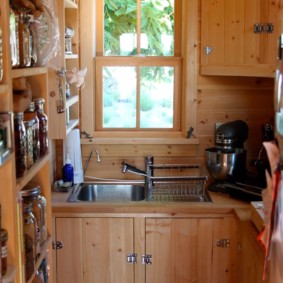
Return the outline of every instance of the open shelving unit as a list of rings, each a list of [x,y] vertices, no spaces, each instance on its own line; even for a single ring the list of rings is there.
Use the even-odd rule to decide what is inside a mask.
[[[25,261],[23,241],[22,208],[19,192],[31,181],[39,185],[41,190],[41,194],[46,198],[47,206],[47,229],[49,237],[42,246],[40,255],[35,265],[36,270],[42,262],[43,258],[48,257],[51,271],[52,261],[49,253],[51,249],[51,237],[52,233],[51,228],[52,224],[51,215],[51,195],[50,172],[50,158],[49,154],[38,160],[26,173],[22,178],[16,178],[15,154],[12,146],[10,154],[0,167],[0,177],[2,181],[0,185],[1,225],[1,228],[8,230],[8,239],[7,243],[8,253],[8,271],[2,279],[2,283],[16,282],[26,282],[25,277]],[[46,102],[44,108],[45,112],[49,118],[49,106],[48,75],[49,71],[47,67],[43,67],[14,69],[11,68],[10,51],[9,19],[10,9],[8,0],[0,0],[0,26],[2,30],[3,60],[3,78],[0,84],[0,112],[5,113],[11,113],[11,121],[13,118],[13,94],[12,85],[13,79],[25,77],[30,84],[33,97],[43,97]],[[13,145],[14,135],[14,130],[11,126],[10,137]],[[28,282],[33,282],[31,277]]]
[[[67,79],[65,75],[60,78],[62,89],[62,94],[58,89],[54,89],[54,96],[50,98],[49,102],[50,112],[50,117],[52,126],[50,129],[50,138],[56,140],[65,140],[69,132],[79,125],[79,103],[80,91],[74,86],[70,84],[70,98],[66,98],[66,83]],[[71,39],[72,43],[72,49],[71,53],[61,52],[57,59],[60,63],[61,69],[67,72],[72,70],[73,68],[80,69],[80,57],[79,50],[80,52],[79,31],[79,1],[74,2],[70,0],[57,0],[57,5],[59,24],[60,34],[64,35],[66,26],[74,30],[74,35]],[[58,75],[54,73],[49,74],[49,78],[50,84],[54,86],[58,84]],[[63,35],[60,39],[60,49],[64,51],[65,49],[65,39]],[[63,106],[64,111],[60,113],[57,111],[57,107],[60,102]]]

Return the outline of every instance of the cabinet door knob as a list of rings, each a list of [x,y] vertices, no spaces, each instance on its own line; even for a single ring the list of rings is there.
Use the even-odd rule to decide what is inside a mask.
[[[151,264],[152,264],[152,255],[148,254],[144,254],[143,256],[142,254],[142,264],[148,264],[146,265]]]
[[[205,46],[203,50],[205,55],[208,55],[212,53],[213,52],[213,48],[209,46]]]

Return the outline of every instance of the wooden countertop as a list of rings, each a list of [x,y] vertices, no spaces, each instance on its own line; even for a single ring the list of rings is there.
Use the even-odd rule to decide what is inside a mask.
[[[179,202],[157,202],[153,201],[123,202],[104,202],[82,203],[71,203],[66,201],[70,193],[54,192],[52,194],[52,212],[57,215],[74,214],[78,216],[89,214],[103,213],[104,214],[119,214],[119,216],[127,214],[131,214],[131,216],[137,216],[133,214],[151,215],[178,216],[185,214],[200,214],[198,215],[209,214],[212,218],[214,214],[227,214],[234,213],[236,209],[249,209],[250,203],[231,198],[229,195],[210,192],[209,193],[212,199],[212,203]]]

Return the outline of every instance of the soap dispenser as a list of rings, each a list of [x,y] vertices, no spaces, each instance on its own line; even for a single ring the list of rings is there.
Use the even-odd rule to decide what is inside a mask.
[[[73,185],[74,175],[74,169],[70,159],[69,154],[67,154],[67,159],[66,157],[65,163],[63,167],[63,181],[65,185],[65,186],[69,186],[69,187]]]

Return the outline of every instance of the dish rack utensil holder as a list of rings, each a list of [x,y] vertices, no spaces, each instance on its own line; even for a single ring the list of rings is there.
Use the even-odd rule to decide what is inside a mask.
[[[149,200],[156,201],[185,201],[210,202],[211,200],[209,195],[206,190],[206,184],[208,177],[202,174],[203,168],[198,164],[168,164],[160,165],[152,165],[153,176],[147,181],[151,183],[148,184],[150,189],[149,196]]]

